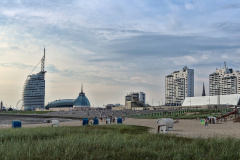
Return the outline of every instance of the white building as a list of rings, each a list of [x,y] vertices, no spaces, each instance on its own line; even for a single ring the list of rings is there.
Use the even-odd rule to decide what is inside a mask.
[[[233,69],[230,69],[226,67],[226,61],[225,63],[224,61],[225,65],[223,69],[217,69],[216,72],[213,73],[209,75],[209,94],[210,96],[219,95],[239,94],[240,94],[240,72],[238,71],[233,71]]]
[[[184,101],[182,105],[183,106],[190,106],[188,107],[195,106],[203,106],[220,105],[239,105],[240,94],[233,94],[229,95],[223,95],[217,96],[219,95],[213,96],[207,96],[191,97],[187,97]]]
[[[165,102],[167,106],[181,106],[186,96],[187,97],[194,97],[194,71],[193,69],[189,69],[186,67],[183,68],[183,69],[179,71],[175,71],[169,75],[165,77]]]
[[[25,82],[23,90],[23,104],[24,110],[35,110],[36,108],[43,109],[44,109],[45,101],[45,75],[46,71],[44,70],[45,54],[45,48],[44,51],[44,55],[41,61],[41,72],[34,74],[28,76],[26,81]]]

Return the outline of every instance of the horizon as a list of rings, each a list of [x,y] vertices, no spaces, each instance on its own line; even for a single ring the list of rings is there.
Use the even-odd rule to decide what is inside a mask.
[[[197,1],[187,0],[179,2],[175,0],[169,1],[140,0],[130,2],[125,0],[113,2],[109,0],[95,1],[79,1],[71,0],[67,2],[62,0],[56,2],[44,0],[36,1],[19,0],[14,2],[6,1],[0,1],[0,69],[1,73],[0,84],[0,100],[5,105],[15,108],[17,103],[22,97],[23,86],[26,78],[43,56],[43,49],[46,48],[46,59],[45,64],[46,76],[45,80],[46,86],[45,105],[57,99],[75,99],[81,91],[81,85],[84,84],[84,91],[92,106],[101,107],[108,104],[125,103],[125,96],[131,92],[144,92],[146,96],[146,103],[156,105],[165,103],[165,77],[175,71],[181,70],[185,66],[194,70],[194,97],[202,95],[202,86],[204,82],[206,95],[209,95],[209,74],[215,72],[217,68],[223,68],[225,60],[228,67],[234,70],[240,70],[239,60],[240,46],[240,21],[238,17],[240,10],[240,4],[237,0],[223,1]],[[40,66],[35,71],[41,71]]]

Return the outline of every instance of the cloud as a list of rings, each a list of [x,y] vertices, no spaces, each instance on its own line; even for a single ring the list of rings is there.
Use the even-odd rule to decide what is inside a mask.
[[[5,67],[14,68],[23,69],[32,68],[35,66],[24,64],[25,63],[14,62],[12,63],[0,63],[0,66]]]
[[[195,6],[194,5],[190,3],[186,3],[185,6],[185,7],[187,10],[191,10],[195,8]]]
[[[232,4],[228,4],[221,7],[223,9],[239,9],[240,8],[240,4],[238,3],[234,3]]]
[[[212,53],[223,52],[227,50],[232,50],[239,49],[240,45],[236,43],[239,38],[234,39],[220,38],[216,38],[197,36],[185,36],[163,35],[144,35],[140,36],[136,36],[129,38],[114,40],[105,45],[101,46],[104,50],[103,51],[107,54],[102,54],[100,58],[96,58],[92,57],[91,61],[95,62],[98,61],[117,61],[123,58],[123,59],[132,58],[129,60],[138,60],[144,57],[156,57],[156,56],[160,58],[161,56],[165,57],[186,56],[190,54],[195,54],[197,53],[204,54],[207,52]]]
[[[235,34],[239,34],[240,32],[240,22],[220,22],[222,23],[218,23],[214,25],[217,28],[221,30],[226,32],[230,32]]]
[[[61,71],[57,69],[54,65],[50,64],[51,65],[47,65],[45,70],[49,73],[60,73]]]
[[[90,87],[95,86],[92,90],[106,86],[117,92],[125,92],[136,89],[149,91],[148,97],[164,97],[164,77],[175,70],[179,70],[186,65],[190,68],[195,69],[196,82],[202,85],[202,81],[208,79],[208,74],[212,72],[226,60],[230,62],[229,66],[236,68],[240,68],[239,63],[239,56],[240,45],[239,30],[240,26],[237,18],[239,5],[235,5],[233,2],[213,1],[156,1],[152,0],[146,1],[112,1],[108,0],[96,1],[77,1],[73,0],[67,1],[62,0],[56,1],[46,1],[48,0],[34,1],[21,0],[17,1],[0,1],[0,28],[1,32],[0,37],[1,42],[0,45],[1,66],[15,68],[25,69],[28,74],[34,66],[31,65],[39,61],[36,55],[46,45],[48,54],[46,63],[47,77],[53,81],[63,84],[71,83],[74,87],[80,82],[87,83]],[[103,94],[115,95],[105,89]],[[49,96],[50,101],[54,96]],[[114,100],[118,101],[119,97]],[[72,90],[75,88],[67,88]]]

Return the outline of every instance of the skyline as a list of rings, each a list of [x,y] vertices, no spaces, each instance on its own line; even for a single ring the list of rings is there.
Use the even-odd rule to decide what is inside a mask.
[[[15,106],[22,97],[22,91],[25,80],[34,67],[42,58],[44,46],[46,46],[46,98],[45,105],[49,102],[59,99],[76,99],[81,90],[81,84],[83,83],[85,93],[92,105],[102,107],[103,104],[119,103],[124,104],[124,99],[127,93],[143,91],[146,95],[146,102],[156,105],[165,101],[165,77],[174,71],[179,70],[186,66],[194,71],[195,77],[194,96],[201,96],[204,81],[206,94],[209,95],[209,74],[215,72],[216,68],[223,68],[225,60],[229,68],[240,70],[239,60],[240,46],[239,41],[240,29],[240,21],[238,17],[240,10],[240,4],[237,0],[226,1],[166,1],[157,2],[153,0],[113,1],[108,0],[96,1],[55,1],[39,0],[31,2],[24,0],[13,1],[0,1],[0,71],[1,75],[0,82],[0,100],[9,106]],[[35,70],[40,72],[40,67]]]

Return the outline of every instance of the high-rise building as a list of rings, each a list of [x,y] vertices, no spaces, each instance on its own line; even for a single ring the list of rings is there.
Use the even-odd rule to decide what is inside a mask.
[[[240,72],[236,70],[235,71],[231,68],[226,67],[226,62],[224,62],[224,68],[222,69],[216,69],[216,72],[213,73],[209,75],[209,94],[210,96],[219,95],[239,94],[240,94]]]
[[[34,110],[37,108],[44,109],[45,101],[45,75],[46,71],[44,70],[45,56],[45,48],[44,50],[44,55],[42,59],[41,60],[41,70],[39,73],[35,74],[28,75],[27,79],[25,82],[23,92],[23,104],[24,110]]]
[[[165,77],[165,105],[170,106],[181,106],[186,96],[187,97],[194,97],[194,71],[195,70],[184,67],[183,69],[179,71],[175,71],[169,75]]]

